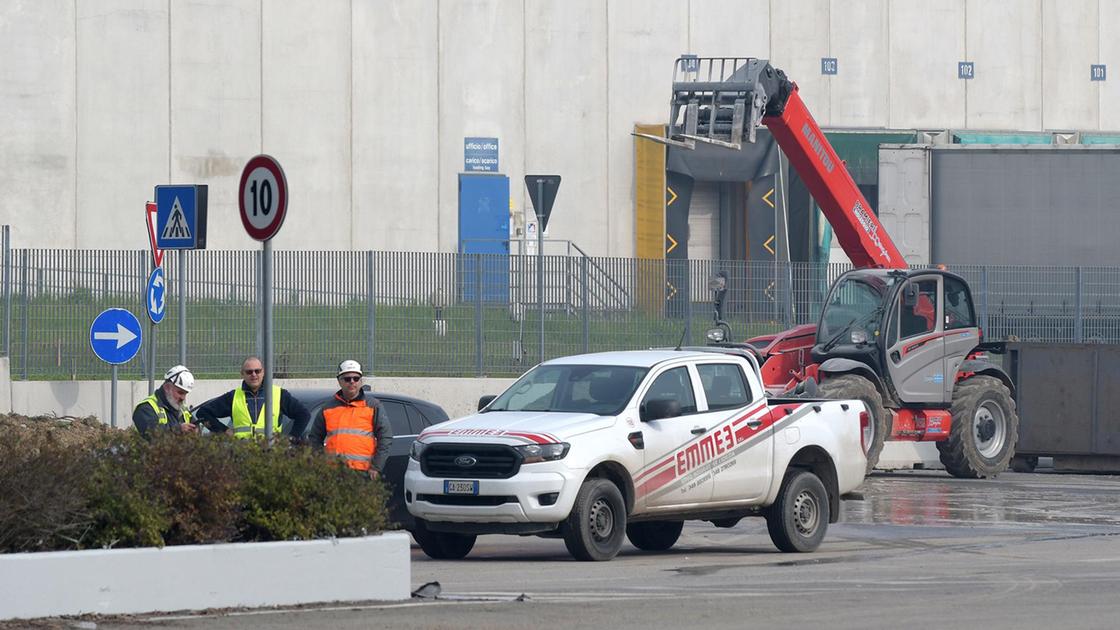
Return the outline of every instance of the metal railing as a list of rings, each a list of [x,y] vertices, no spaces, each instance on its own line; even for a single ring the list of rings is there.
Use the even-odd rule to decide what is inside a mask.
[[[544,318],[546,358],[584,352],[700,343],[713,315],[707,279],[719,270],[729,276],[724,312],[738,340],[816,321],[829,286],[848,265],[701,260],[673,261],[552,254],[539,258],[545,269],[545,307],[542,313],[536,303],[536,256],[365,251],[279,251],[274,253],[274,367],[278,377],[324,377],[343,358],[361,359],[377,375],[453,376],[516,375],[533,365],[541,354],[537,332]],[[89,348],[89,323],[107,307],[127,307],[144,320],[143,294],[150,265],[148,251],[11,249],[5,232],[3,256],[4,344],[14,379],[100,379],[109,372]],[[969,279],[985,336],[990,339],[1120,343],[1120,268],[962,266],[951,269]],[[186,300],[185,340],[188,366],[202,376],[232,377],[244,356],[260,352],[260,251],[191,251],[185,257],[188,270],[185,295],[177,295],[178,257],[166,256],[164,263],[169,280],[167,313],[154,338],[156,374],[179,359],[178,300]],[[151,371],[146,350],[121,368],[121,378],[142,379]],[[144,348],[154,339],[145,331]]]

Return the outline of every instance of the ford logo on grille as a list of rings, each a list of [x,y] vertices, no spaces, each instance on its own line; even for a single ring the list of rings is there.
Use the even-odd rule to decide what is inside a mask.
[[[458,466],[463,468],[472,467],[478,462],[477,458],[472,455],[461,455],[455,458],[454,463]]]

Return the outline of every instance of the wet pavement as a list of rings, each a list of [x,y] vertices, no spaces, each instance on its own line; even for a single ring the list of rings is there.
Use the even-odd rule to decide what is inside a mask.
[[[463,561],[431,561],[416,547],[412,553],[412,584],[440,582],[439,598],[398,603],[333,606],[219,616],[162,617],[126,624],[102,623],[100,627],[152,627],[229,628],[517,628],[605,626],[613,628],[731,628],[806,625],[833,628],[1075,628],[1116,628],[1120,607],[1120,476],[1006,473],[996,480],[960,480],[937,471],[872,474],[862,488],[863,500],[843,503],[842,522],[832,525],[821,549],[811,554],[782,554],[773,547],[762,519],[746,519],[734,528],[720,529],[705,523],[687,523],[679,544],[664,554],[641,553],[627,544],[617,559],[606,563],[572,562],[560,540],[503,536],[481,537],[472,553]]]

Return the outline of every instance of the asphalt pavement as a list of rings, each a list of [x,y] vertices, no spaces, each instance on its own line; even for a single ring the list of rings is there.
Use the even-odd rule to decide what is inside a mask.
[[[1117,628],[1120,620],[1120,476],[1006,473],[995,480],[960,480],[937,471],[872,474],[863,485],[863,500],[844,503],[842,521],[832,526],[820,550],[809,554],[782,554],[772,546],[762,519],[749,519],[730,529],[718,529],[706,523],[688,523],[678,544],[667,553],[642,553],[627,544],[615,560],[604,563],[573,562],[560,540],[505,536],[481,537],[472,554],[462,561],[433,561],[413,547],[412,581],[415,589],[427,584],[428,597],[393,603],[372,602],[283,609],[96,620],[99,628],[530,628],[553,627],[667,628],[728,628],[798,626],[859,629],[878,628]]]

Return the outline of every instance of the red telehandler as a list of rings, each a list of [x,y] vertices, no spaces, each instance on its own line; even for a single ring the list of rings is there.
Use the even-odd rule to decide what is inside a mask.
[[[768,392],[863,400],[874,415],[866,436],[869,470],[877,463],[885,440],[935,441],[946,470],[956,477],[987,478],[1006,470],[1013,455],[1019,427],[1011,380],[1001,367],[986,361],[970,288],[964,278],[942,269],[911,269],[879,222],[866,199],[800,98],[797,86],[766,60],[751,58],[703,58],[687,56],[676,60],[668,137],[636,134],[654,141],[691,149],[699,141],[738,150],[744,141],[753,142],[758,124],[766,126],[821,208],[856,269],[843,274],[829,289],[819,322],[734,344],[729,326],[721,320],[709,334],[709,341],[747,349],[757,355]],[[725,287],[715,283],[717,321]]]

